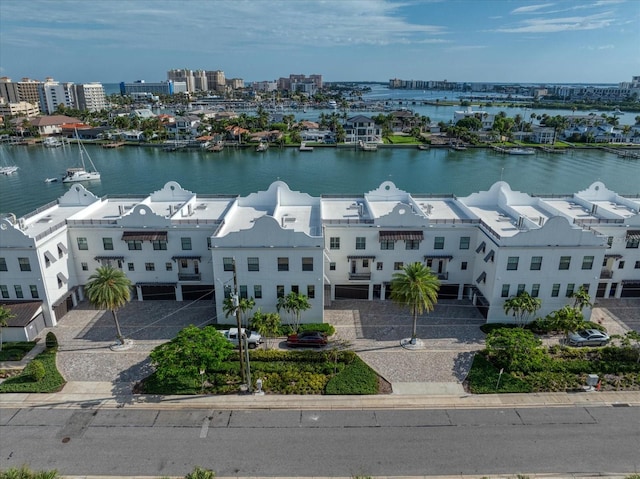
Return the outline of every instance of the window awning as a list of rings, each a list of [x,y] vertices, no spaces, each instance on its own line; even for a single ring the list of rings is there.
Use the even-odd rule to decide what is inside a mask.
[[[57,261],[57,260],[53,254],[51,254],[47,249],[44,254],[45,258],[52,263]]]
[[[184,259],[191,260],[201,260],[201,256],[197,255],[175,255],[177,256],[172,256],[172,260]]]
[[[640,240],[640,230],[628,230],[626,236],[627,240],[631,239],[634,240]]]
[[[350,260],[353,259],[367,259],[374,260],[375,258],[375,256],[371,255],[350,255],[346,257]]]
[[[640,288],[640,280],[622,280],[621,283],[624,286],[639,286]]]
[[[487,244],[483,241],[478,247],[475,251],[477,252],[475,253],[480,253],[480,252],[485,250],[486,245]]]
[[[486,273],[484,272],[483,271],[477,279],[476,278],[476,283],[485,282],[486,278]]]
[[[62,283],[67,284],[68,282],[68,278],[61,272],[57,274],[58,281],[59,279]]]
[[[404,231],[401,230],[397,231],[379,231],[379,240],[418,240],[420,241],[424,239],[423,231]]]
[[[112,256],[105,255],[101,256],[96,256],[93,258],[97,261],[104,260],[124,260],[124,256]]]
[[[57,245],[58,249],[63,253],[67,253],[68,251],[67,247],[61,242],[60,241]]]
[[[134,231],[132,232],[123,232],[122,240],[125,241],[135,241],[133,240],[146,241],[167,240],[167,231]]]
[[[176,287],[178,283],[166,282],[139,282],[135,284],[136,287],[151,286],[167,286]]]
[[[492,250],[485,256],[484,260],[485,262],[492,261],[493,261],[495,256],[495,252],[496,251]]]
[[[623,256],[620,254],[605,254],[604,257],[605,259],[612,258],[617,259],[621,259]]]
[[[425,260],[430,259],[446,259],[450,260],[454,258],[453,257],[452,255],[425,255],[424,258]]]

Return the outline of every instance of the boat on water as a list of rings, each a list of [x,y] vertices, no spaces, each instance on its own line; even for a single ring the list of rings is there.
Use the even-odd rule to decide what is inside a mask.
[[[450,148],[455,151],[463,151],[467,149],[462,143],[454,142],[450,142],[449,145]]]
[[[62,180],[63,183],[81,182],[83,181],[100,180],[100,174],[96,169],[94,164],[84,146],[76,134],[76,138],[78,138],[78,143],[81,167],[76,167],[68,168]],[[85,158],[85,154],[91,167],[91,171],[86,169]]]
[[[531,155],[535,154],[535,149],[531,148],[509,148],[507,151],[508,154],[513,155]]]
[[[300,144],[299,151],[305,152],[309,152],[313,151],[314,148],[311,146],[307,146],[305,142],[303,142]]]
[[[15,166],[1,166],[0,169],[0,174],[5,175],[10,175],[16,172],[18,172],[17,171],[19,167]]]
[[[427,144],[419,144],[418,147],[419,150],[429,150],[430,148],[431,147]]]
[[[373,143],[365,143],[364,141],[360,140],[358,144],[359,149],[362,151],[377,151],[378,147],[377,144]]]
[[[48,137],[43,140],[43,146],[47,147],[48,148],[55,148],[63,146],[63,141],[60,139],[56,137]]]
[[[224,142],[220,141],[219,141],[214,144],[209,146],[207,149],[209,151],[215,152],[219,152],[223,150],[224,148]]]
[[[256,148],[256,151],[259,152],[263,152],[267,150],[269,146],[267,142],[260,142]]]
[[[50,177],[52,178],[47,178],[43,181],[46,183],[51,183],[58,182],[58,178],[56,177]]]

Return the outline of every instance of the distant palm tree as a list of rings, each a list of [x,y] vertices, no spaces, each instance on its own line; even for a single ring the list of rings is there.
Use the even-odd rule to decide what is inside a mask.
[[[419,314],[427,313],[433,311],[434,307],[437,302],[438,294],[440,287],[440,282],[437,276],[431,272],[430,268],[419,262],[415,262],[404,267],[402,272],[394,273],[391,282],[391,298],[393,302],[403,307],[409,308],[413,317],[413,323],[411,339],[412,344],[416,344],[417,332],[417,318]]]
[[[8,326],[8,322],[7,321],[15,316],[9,309],[2,305],[0,305],[0,352],[2,349],[2,328],[4,328]]]
[[[125,339],[121,332],[119,323],[117,317],[116,310],[124,305],[130,300],[132,283],[121,270],[113,268],[109,266],[100,267],[89,277],[89,281],[85,287],[85,292],[90,303],[101,309],[110,309],[115,323],[118,341],[122,344],[124,344]]]

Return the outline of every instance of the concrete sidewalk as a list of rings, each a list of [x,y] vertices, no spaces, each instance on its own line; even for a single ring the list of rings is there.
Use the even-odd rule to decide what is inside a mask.
[[[244,409],[362,410],[367,409],[425,409],[436,408],[445,409],[500,408],[529,407],[640,406],[640,391],[554,393],[502,394],[473,395],[469,394],[438,395],[424,394],[397,394],[362,396],[266,395],[241,394],[237,395],[165,396],[126,394],[118,394],[113,384],[106,382],[69,382],[61,392],[53,394],[0,394],[0,408],[42,407],[51,408],[84,408],[89,407],[104,408],[169,409],[215,409],[219,410]]]

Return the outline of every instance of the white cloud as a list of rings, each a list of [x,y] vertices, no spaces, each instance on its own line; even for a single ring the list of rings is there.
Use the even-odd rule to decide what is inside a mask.
[[[523,22],[519,26],[498,28],[495,31],[507,33],[552,33],[568,31],[591,30],[606,28],[612,24],[615,20],[610,12],[601,13],[589,16],[580,16],[557,18],[542,18],[530,19]]]
[[[546,8],[555,5],[552,3],[548,3],[546,4],[542,4],[526,6],[517,8],[512,11],[511,10],[511,14],[518,14],[535,12],[541,9],[545,9]]]

